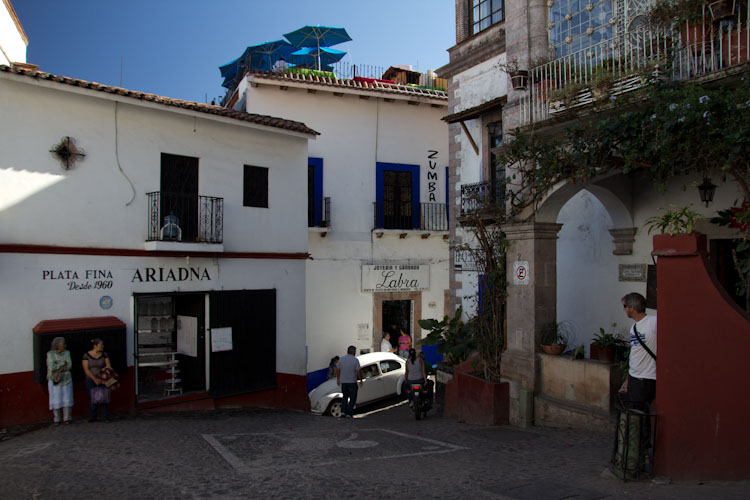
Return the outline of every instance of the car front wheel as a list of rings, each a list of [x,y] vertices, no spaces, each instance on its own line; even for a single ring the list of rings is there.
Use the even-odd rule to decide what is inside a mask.
[[[326,413],[333,417],[338,418],[342,416],[342,399],[337,399],[332,401],[329,406]]]

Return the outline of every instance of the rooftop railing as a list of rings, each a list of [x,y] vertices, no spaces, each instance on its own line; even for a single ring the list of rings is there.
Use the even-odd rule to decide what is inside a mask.
[[[606,98],[611,99],[640,87],[648,81],[640,76],[650,73],[675,80],[682,80],[712,73],[750,60],[750,0],[741,0],[742,8],[738,8],[730,15],[719,20],[715,19],[706,7],[703,17],[697,21],[686,21],[667,30],[645,26],[622,34],[579,51],[530,69],[527,89],[519,107],[521,124],[525,125],[544,120],[558,112],[573,107],[589,104],[597,100],[595,89],[604,79],[610,83]],[[567,91],[569,95],[562,106],[558,97]]]

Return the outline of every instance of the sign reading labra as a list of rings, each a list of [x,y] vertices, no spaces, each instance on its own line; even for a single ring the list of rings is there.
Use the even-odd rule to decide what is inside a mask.
[[[429,290],[429,265],[362,265],[362,292],[390,292],[413,291],[425,291]]]

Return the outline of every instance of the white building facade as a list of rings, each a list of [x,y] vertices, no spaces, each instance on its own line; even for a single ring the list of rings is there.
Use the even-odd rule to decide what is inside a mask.
[[[88,409],[79,359],[92,337],[101,337],[121,377],[121,389],[112,394],[114,412],[191,401],[203,407],[259,404],[303,409],[309,406],[306,395],[305,273],[308,239],[305,196],[308,141],[318,134],[302,123],[130,91],[17,67],[0,66],[0,137],[3,152],[0,167],[0,312],[5,320],[0,333],[0,426],[43,419],[46,415],[44,356],[53,336],[65,336],[73,357],[77,412]]]
[[[308,168],[309,259],[307,263],[307,291],[308,387],[313,387],[323,380],[331,357],[345,354],[347,346],[355,345],[361,353],[379,349],[383,331],[402,328],[416,341],[423,336],[417,320],[425,318],[441,318],[446,312],[449,250],[447,196],[447,125],[440,119],[446,112],[447,98],[445,92],[372,81],[368,82],[265,73],[249,73],[240,84],[230,105],[251,113],[278,114],[307,123],[322,134],[310,144]]]
[[[26,63],[26,55],[28,43],[28,39],[18,18],[9,0],[3,0],[4,5],[0,12],[0,65],[9,65],[12,63]]]

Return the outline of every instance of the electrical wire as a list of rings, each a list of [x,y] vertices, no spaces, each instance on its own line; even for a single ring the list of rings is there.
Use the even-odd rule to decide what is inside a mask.
[[[135,200],[136,196],[136,190],[133,183],[124,171],[120,163],[119,156],[118,123],[118,105],[119,103],[115,100],[114,127],[115,125],[115,152],[116,162],[119,170],[123,176],[129,183],[133,192],[133,197],[124,205],[127,207]]]

